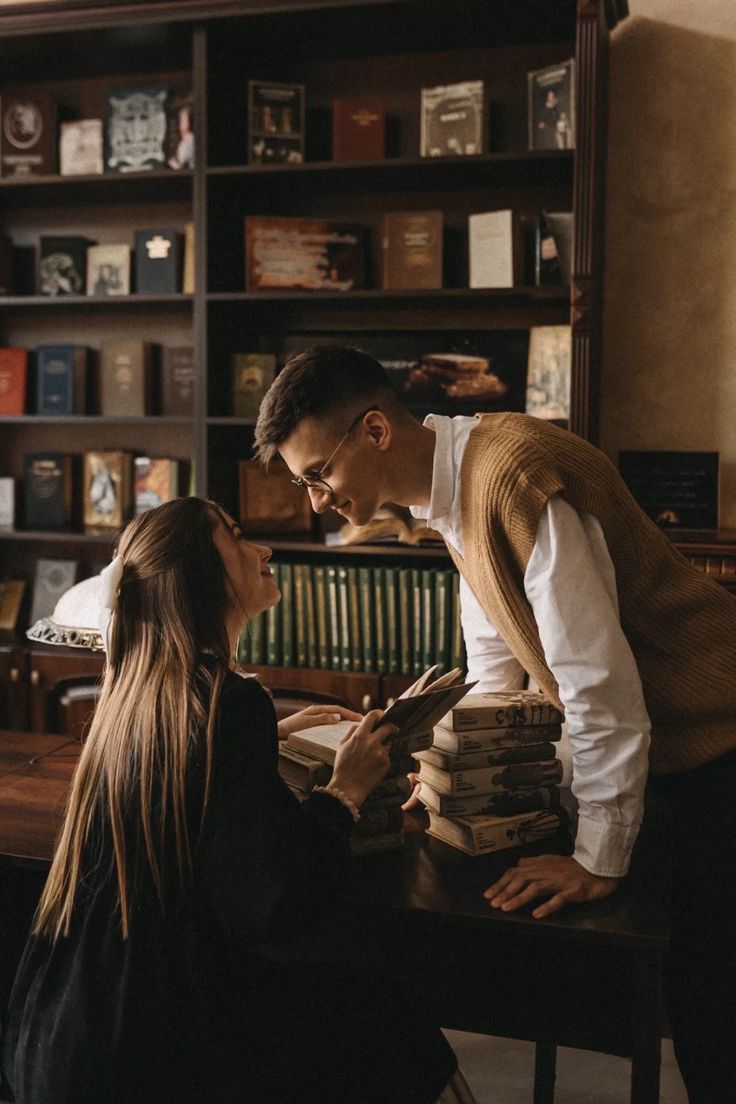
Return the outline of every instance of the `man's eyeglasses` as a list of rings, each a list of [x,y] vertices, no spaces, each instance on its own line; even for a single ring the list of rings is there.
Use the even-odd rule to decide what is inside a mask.
[[[334,458],[354,429],[365,415],[377,409],[373,406],[364,410],[354,418],[344,435],[319,471],[306,473],[303,477],[295,477],[290,481],[296,486],[308,491],[313,490],[332,496],[334,493],[328,482],[323,477],[323,473],[327,471]]]

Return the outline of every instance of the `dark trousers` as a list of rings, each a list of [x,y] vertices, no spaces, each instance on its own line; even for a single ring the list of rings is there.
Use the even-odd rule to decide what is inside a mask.
[[[690,1104],[734,1104],[736,1100],[736,855],[736,751],[690,772],[650,779],[641,845],[660,856],[670,896],[671,920],[671,947],[668,982],[670,1023],[676,1057],[688,1091]]]

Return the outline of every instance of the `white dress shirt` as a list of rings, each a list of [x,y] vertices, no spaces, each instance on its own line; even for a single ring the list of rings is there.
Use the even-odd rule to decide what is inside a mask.
[[[647,775],[650,725],[637,666],[620,624],[614,569],[600,523],[589,514],[580,514],[559,495],[550,499],[540,518],[535,543],[524,577],[524,589],[534,614],[547,664],[557,681],[565,710],[573,767],[572,789],[579,804],[579,819],[574,858],[590,872],[604,876],[623,876],[642,820],[644,789]],[[424,424],[437,433],[429,511],[411,506],[413,516],[423,518],[463,556],[460,480],[461,462],[470,432],[478,424],[475,418],[429,415]],[[478,680],[478,692],[520,688],[525,677],[522,667],[487,616],[468,583],[461,577],[460,588],[463,631],[468,655],[468,679]]]

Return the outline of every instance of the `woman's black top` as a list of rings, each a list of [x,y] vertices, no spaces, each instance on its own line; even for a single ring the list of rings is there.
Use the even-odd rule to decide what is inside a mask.
[[[151,882],[141,879],[127,939],[123,941],[116,899],[116,876],[105,831],[88,846],[69,936],[53,942],[31,935],[16,976],[3,1043],[5,1074],[20,1104],[245,1104],[300,1104],[434,1100],[454,1069],[454,1057],[440,1035],[412,1008],[402,1010],[383,982],[272,962],[261,951],[270,938],[314,917],[316,905],[329,902],[347,870],[352,819],[346,807],[329,795],[313,794],[301,806],[277,774],[276,716],[270,698],[256,680],[227,673],[220,699],[209,802],[200,832],[205,759],[201,753],[192,757],[187,788],[195,868],[188,888],[174,893],[163,916]],[[404,1032],[407,1056],[385,1054],[397,1029]],[[407,1069],[391,1074],[395,1057]],[[426,1064],[417,1079],[416,1061]]]

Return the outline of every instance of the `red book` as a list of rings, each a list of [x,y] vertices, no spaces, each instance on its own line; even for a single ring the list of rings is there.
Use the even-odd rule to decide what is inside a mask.
[[[0,348],[0,415],[21,415],[25,413],[26,378],[27,372],[27,350],[23,348]]]
[[[333,132],[333,160],[337,162],[380,160],[385,157],[385,104],[382,100],[363,98],[338,98],[333,100],[332,112]]]

